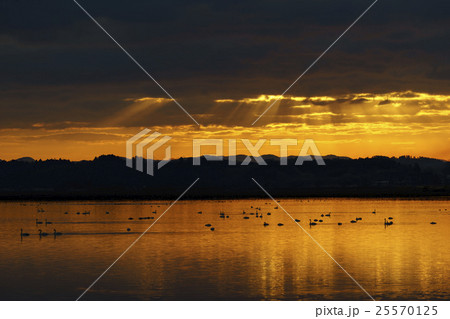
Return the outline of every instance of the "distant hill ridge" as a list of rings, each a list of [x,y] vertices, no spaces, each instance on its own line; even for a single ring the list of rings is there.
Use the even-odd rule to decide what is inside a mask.
[[[280,158],[274,155],[262,155],[267,165],[263,166],[257,165],[254,159],[247,165],[240,165],[246,156],[240,155],[236,157],[237,165],[229,167],[227,157],[220,161],[209,161],[203,155],[200,159],[201,165],[194,167],[192,158],[181,158],[172,160],[160,170],[156,170],[153,177],[125,166],[125,158],[112,155],[103,155],[91,161],[45,160],[34,160],[28,157],[10,161],[0,161],[0,199],[89,199],[172,198],[177,196],[198,177],[199,181],[186,195],[191,198],[215,198],[228,197],[232,198],[265,196],[252,180],[254,178],[276,197],[343,196],[362,197],[387,196],[413,197],[422,196],[450,196],[450,162],[431,158],[403,156],[398,158],[381,156],[354,159],[332,155],[323,156],[326,166],[319,166],[314,162],[305,162],[302,166],[294,165],[297,156],[288,157],[286,166],[280,166]]]

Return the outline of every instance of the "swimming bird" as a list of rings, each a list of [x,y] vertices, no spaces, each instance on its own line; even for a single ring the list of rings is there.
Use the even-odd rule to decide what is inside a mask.
[[[211,227],[211,224],[205,224],[206,227]]]
[[[437,223],[435,222],[431,222],[432,223],[429,223],[433,225]]]
[[[21,229],[21,237],[25,236],[29,236],[31,234],[27,233],[23,233],[23,229]]]
[[[357,216],[356,221],[361,220],[363,219],[359,217],[358,218]]]
[[[309,224],[310,226],[317,225],[317,223],[311,221],[311,219],[308,220],[310,221]]]
[[[60,236],[63,234],[61,232],[57,232],[55,228],[53,231],[53,235],[56,236]]]
[[[285,224],[279,223],[278,222],[278,226],[283,226]]]
[[[41,231],[43,230],[39,229],[38,232],[39,230],[39,234],[40,238],[42,236],[46,236],[49,234]]]
[[[263,226],[268,226],[270,225],[266,222],[264,222]]]

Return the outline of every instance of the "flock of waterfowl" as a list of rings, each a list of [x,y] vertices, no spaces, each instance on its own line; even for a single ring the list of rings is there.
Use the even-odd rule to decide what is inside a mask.
[[[265,216],[271,216],[272,212],[262,213],[261,211],[261,207],[255,207],[251,206],[251,209],[255,210],[255,212],[249,212],[245,210],[242,211],[243,219],[248,221],[250,218],[261,219]],[[308,224],[310,227],[319,225],[324,222],[324,219],[315,218],[317,219],[310,219]],[[384,225],[385,227],[394,225],[393,217],[389,216],[390,217],[384,218]],[[355,224],[364,219],[361,217],[356,217],[348,222],[351,224]],[[208,223],[204,225],[212,231],[216,229],[211,223]],[[219,212],[219,218],[231,218],[223,212]],[[332,214],[331,212],[319,215],[323,218],[326,217],[331,218]],[[263,220],[262,226],[266,227],[270,226],[268,220]],[[302,221],[296,218],[292,218],[296,223],[300,223]],[[343,222],[340,221],[336,223],[338,226],[342,226]],[[275,224],[280,227],[285,225],[282,223]],[[433,221],[429,223],[432,225],[438,224]],[[376,210],[374,210],[370,213],[377,214]],[[203,212],[199,210],[198,214],[202,214]],[[278,205],[273,208],[278,210]]]
[[[261,213],[261,207],[256,207],[250,206],[251,210],[255,212],[249,212],[245,210],[242,211],[243,219],[248,220],[251,218],[262,219],[273,214],[271,212]],[[308,225],[311,227],[319,225],[324,222],[324,218],[331,218],[332,212],[320,214],[320,218],[310,219]],[[53,232],[46,232],[39,228],[37,234],[40,238],[48,236],[54,236],[52,237],[62,236],[63,232],[58,232],[54,227]],[[36,218],[35,223],[37,227],[41,225],[46,227],[54,224],[46,218],[42,220]],[[141,217],[129,217],[128,221],[139,220],[153,220],[155,216],[145,216]],[[393,217],[384,218],[384,227],[394,225]],[[231,214],[227,214],[221,210],[218,215],[219,218],[224,219],[229,219]],[[350,224],[355,224],[364,219],[361,217],[357,217],[349,221]],[[20,238],[30,236],[30,233],[25,232],[20,228]],[[215,231],[216,227],[213,226],[212,223],[207,223],[203,226],[210,228],[210,231]],[[75,215],[90,215],[91,211],[86,211],[84,212],[76,212]],[[269,220],[263,220],[262,226],[266,227],[270,226]],[[301,219],[291,217],[295,223],[301,224]],[[40,213],[45,213],[44,209],[38,207],[37,212]],[[340,221],[335,223],[339,226],[342,226],[344,222]],[[280,227],[285,225],[282,222],[275,224]],[[131,228],[127,227],[125,231],[130,232]],[[155,209],[151,214],[158,214]],[[203,211],[198,211],[197,214],[203,214]],[[434,225],[437,223],[433,221],[429,223]],[[376,215],[376,209],[371,213]],[[108,215],[110,214],[107,210],[104,214]],[[70,214],[66,210],[65,215]],[[275,206],[274,209],[278,209],[278,206]]]
[[[40,238],[44,237],[51,236],[55,237],[64,235],[63,233],[58,231],[54,228],[52,232],[47,232],[39,228],[36,234]],[[55,223],[52,221],[50,221],[46,218],[42,219],[36,218],[35,223],[36,227],[46,227],[49,225],[53,225]],[[145,220],[152,220],[156,217],[152,216],[145,216],[143,217],[136,217],[138,218],[130,217],[127,219],[130,221],[135,220],[135,219],[140,221]],[[22,227],[20,230],[20,238],[31,236],[32,234],[24,231]],[[92,214],[88,211],[81,212],[77,211],[72,214],[79,215],[83,215],[87,216]],[[43,208],[37,207],[37,213],[44,213],[46,212]],[[128,227],[125,231],[130,232],[132,229]],[[157,214],[157,210],[153,210],[152,214]],[[111,213],[107,210],[104,214],[108,215]],[[67,215],[70,213],[66,211],[62,214]],[[73,234],[75,233],[68,233],[65,235]],[[156,207],[160,207],[159,205]]]

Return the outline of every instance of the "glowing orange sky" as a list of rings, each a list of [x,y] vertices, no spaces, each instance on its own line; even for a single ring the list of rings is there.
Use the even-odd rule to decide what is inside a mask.
[[[222,121],[227,124],[235,117],[238,123],[248,122],[248,126],[211,123],[198,127],[194,125],[154,126],[147,128],[171,136],[172,158],[192,156],[192,138],[238,139],[237,150],[238,155],[248,153],[239,139],[243,138],[253,140],[264,139],[290,138],[302,141],[307,138],[313,138],[322,155],[332,154],[353,157],[362,157],[378,155],[393,156],[407,155],[431,157],[450,160],[449,96],[412,92],[394,92],[386,94],[354,94],[350,97],[346,96],[284,97],[266,114],[256,126],[250,125],[276,96],[264,95],[237,100],[227,99],[216,100],[209,113],[213,114],[217,112],[228,115]],[[148,116],[156,109],[164,108],[170,100],[161,98],[143,97],[138,99],[129,99],[129,105],[123,110],[110,116],[99,123],[92,124],[67,122],[64,128],[56,128],[50,123],[36,123],[30,128],[0,130],[2,152],[0,158],[6,160],[27,156],[38,159],[61,158],[75,160],[90,159],[103,154],[113,154],[125,157],[125,141],[143,128],[123,125],[128,118]],[[267,142],[259,153],[279,155],[279,147],[271,146]],[[289,155],[298,155],[301,145],[289,148]],[[209,117],[205,114],[193,114],[201,121]]]

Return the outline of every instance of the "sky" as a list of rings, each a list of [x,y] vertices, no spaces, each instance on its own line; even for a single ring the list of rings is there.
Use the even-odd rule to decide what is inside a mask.
[[[353,157],[410,155],[432,157],[450,160],[450,67],[449,63],[450,5],[447,1],[379,0],[284,96],[280,96],[355,20],[373,1],[360,0],[276,1],[162,1],[82,0],[78,1],[187,111],[201,125],[196,125],[73,1],[49,0],[35,1],[11,0],[0,2],[0,159],[8,160],[25,156],[41,158],[91,159],[102,154],[125,155],[126,140],[145,128],[172,136],[172,157],[189,156],[192,152],[192,138],[238,139],[238,153],[246,151],[240,140],[290,138],[300,140],[313,139],[322,153]],[[265,145],[260,152],[276,154],[276,149]],[[298,155],[300,146],[289,148],[289,155]],[[258,116],[274,102],[273,107],[253,125]]]

